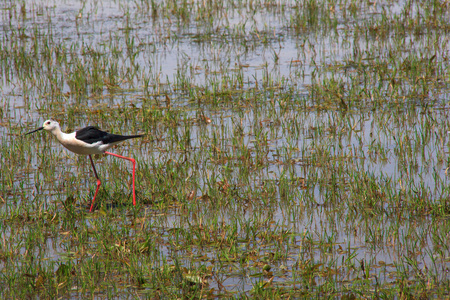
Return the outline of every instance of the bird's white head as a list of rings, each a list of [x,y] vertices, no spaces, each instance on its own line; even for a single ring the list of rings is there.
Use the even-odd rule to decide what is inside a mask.
[[[60,128],[60,126],[58,122],[54,120],[50,119],[44,122],[42,128],[43,126],[43,129],[51,132],[52,131],[58,128]]]
[[[39,131],[44,129],[45,130],[49,131],[56,135],[57,133],[61,131],[59,123],[57,121],[50,119],[44,122],[42,127],[40,127],[32,131],[25,134],[26,135]]]

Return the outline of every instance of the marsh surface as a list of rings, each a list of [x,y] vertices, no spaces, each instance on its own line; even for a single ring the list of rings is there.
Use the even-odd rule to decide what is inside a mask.
[[[448,297],[450,256],[450,202],[448,169],[450,8],[448,2],[400,1],[269,1],[116,1],[15,1],[0,4],[0,134],[1,138],[0,215],[0,295],[7,298],[73,298],[84,297],[111,298],[242,297],[275,298],[350,297],[365,298]],[[50,117],[57,119],[68,132],[91,124],[114,133],[146,135],[144,139],[129,141],[111,151],[137,159],[137,207],[131,206],[131,166],[125,161],[106,156],[96,157],[97,169],[103,183],[96,212],[87,212],[96,185],[88,158],[67,152],[48,132],[22,136]]]

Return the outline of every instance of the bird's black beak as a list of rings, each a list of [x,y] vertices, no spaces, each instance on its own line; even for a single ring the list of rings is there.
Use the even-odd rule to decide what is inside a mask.
[[[36,129],[25,134],[26,135],[39,131],[44,129],[44,127],[40,127]]]

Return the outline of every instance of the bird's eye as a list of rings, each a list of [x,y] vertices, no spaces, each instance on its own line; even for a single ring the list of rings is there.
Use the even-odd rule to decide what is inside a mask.
[[[47,120],[46,125],[50,125],[50,121],[48,121]]]

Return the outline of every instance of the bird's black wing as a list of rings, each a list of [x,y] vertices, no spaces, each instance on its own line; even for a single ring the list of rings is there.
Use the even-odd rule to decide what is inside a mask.
[[[84,128],[77,131],[76,132],[76,136],[75,134],[76,139],[80,140],[86,143],[91,144],[101,141],[103,142],[103,141],[109,134],[109,133],[102,131],[96,127],[94,126],[89,126]]]
[[[107,132],[102,131],[94,126],[89,126],[84,128],[77,131],[76,134],[76,139],[80,140],[89,144],[92,144],[100,141],[104,144],[110,144],[126,140],[128,139],[141,137],[144,135],[132,135],[128,136],[112,134]]]

